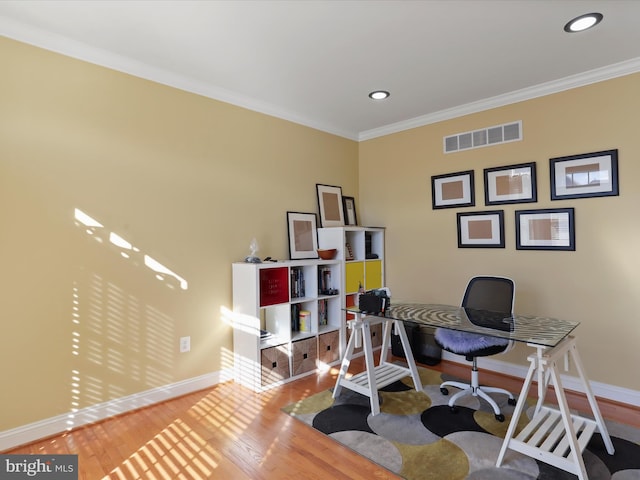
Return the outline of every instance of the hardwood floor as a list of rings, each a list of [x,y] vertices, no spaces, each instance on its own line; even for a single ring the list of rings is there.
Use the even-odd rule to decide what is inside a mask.
[[[132,412],[3,453],[50,454],[79,454],[79,478],[88,480],[179,479],[190,480],[215,479],[252,480],[268,479],[289,480],[311,479],[362,480],[400,478],[347,449],[338,447],[334,441],[280,411],[282,407],[333,386],[338,370],[334,368],[327,373],[309,376],[261,394],[257,394],[231,382]],[[599,401],[603,417],[640,427],[640,409],[604,401]],[[523,380],[482,371],[483,381],[519,392]],[[464,365],[442,362],[436,369],[466,378],[470,370]],[[570,395],[569,404],[582,411],[580,396]],[[360,357],[352,361],[350,372],[364,368]]]

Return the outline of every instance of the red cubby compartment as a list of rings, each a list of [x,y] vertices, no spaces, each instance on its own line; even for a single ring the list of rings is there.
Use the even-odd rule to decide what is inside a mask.
[[[260,270],[260,306],[262,307],[277,304],[289,302],[288,271],[288,267],[280,267]]]

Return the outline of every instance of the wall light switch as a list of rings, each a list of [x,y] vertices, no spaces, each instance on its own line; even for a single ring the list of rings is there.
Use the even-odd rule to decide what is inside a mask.
[[[179,349],[180,347],[180,353],[190,352],[190,336],[186,336],[184,337],[180,337],[180,344]]]

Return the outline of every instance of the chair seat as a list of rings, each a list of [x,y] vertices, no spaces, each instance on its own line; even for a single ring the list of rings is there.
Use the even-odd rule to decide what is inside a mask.
[[[511,342],[507,339],[446,329],[441,328],[436,330],[434,337],[439,346],[444,349],[453,353],[466,356],[468,360],[473,357],[478,357],[494,355],[505,351]]]

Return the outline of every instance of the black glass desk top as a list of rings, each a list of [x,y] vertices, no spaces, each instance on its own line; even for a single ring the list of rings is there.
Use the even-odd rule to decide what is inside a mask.
[[[481,334],[549,347],[554,347],[566,337],[578,326],[580,322],[571,322],[553,318],[486,311],[447,305],[410,303],[392,303],[383,317],[406,322],[411,322],[435,328],[440,327],[455,330]],[[359,312],[356,306],[346,309],[351,312]]]

